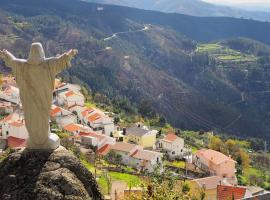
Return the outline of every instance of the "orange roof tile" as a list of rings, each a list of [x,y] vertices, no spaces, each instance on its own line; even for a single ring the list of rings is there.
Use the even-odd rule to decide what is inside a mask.
[[[22,122],[12,122],[10,123],[9,124],[9,125],[17,127],[20,127],[24,125]]]
[[[8,145],[9,147],[14,148],[22,147],[26,147],[26,141],[27,140],[18,138],[11,136],[10,135],[7,139]]]
[[[200,149],[202,150],[198,150],[195,155],[199,157],[202,157],[209,161],[210,161],[215,164],[217,165],[222,163],[226,161],[231,161],[235,162],[234,160],[227,156],[217,151],[216,151],[209,149]]]
[[[75,94],[74,93],[73,91],[69,91],[66,93],[65,94],[66,97],[69,97]]]
[[[166,140],[166,141],[171,143],[172,142],[174,141],[179,137],[177,136],[173,133],[169,133],[165,136],[164,140]]]
[[[70,132],[75,132],[81,130],[81,127],[77,125],[72,123],[73,124],[69,124],[65,126],[64,125],[64,129]]]
[[[0,121],[3,123],[7,122],[11,120],[12,120],[13,114],[11,114],[7,116]]]
[[[201,178],[192,180],[191,182],[196,182],[200,188],[206,187],[204,188],[208,190],[211,189],[216,189],[218,185],[223,184],[224,186],[224,184],[221,177],[215,176],[211,176],[209,177]]]
[[[88,117],[88,121],[91,122],[97,121],[96,120],[101,118],[101,115],[98,113],[96,113]]]
[[[138,159],[143,160],[147,160],[149,161],[153,159],[158,153],[153,151],[143,150],[136,150],[131,156]]]
[[[61,108],[60,107],[56,107],[53,109],[51,109],[50,114],[53,118],[57,113],[61,112]]]
[[[87,116],[88,114],[94,111],[92,108],[87,108],[87,109],[81,112],[83,117]]]
[[[111,148],[111,145],[107,144],[105,144],[105,145],[98,149],[97,153],[100,155],[104,156],[107,155],[107,152],[108,154]]]
[[[244,198],[246,192],[246,188],[240,187],[228,186],[218,185],[217,188],[217,199],[220,200],[226,200],[231,199],[238,200]]]
[[[116,142],[115,144],[110,147],[112,148],[110,149],[124,152],[128,152],[129,153],[133,148],[137,146],[138,145],[128,143],[120,142]]]
[[[97,138],[98,141],[100,141],[106,137],[106,136],[99,134],[91,132],[86,133],[84,132],[80,132],[79,135],[82,136],[88,136]]]

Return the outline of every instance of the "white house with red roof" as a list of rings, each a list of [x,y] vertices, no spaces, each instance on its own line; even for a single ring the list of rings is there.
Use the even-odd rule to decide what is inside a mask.
[[[159,140],[158,145],[159,148],[164,150],[167,155],[171,158],[179,157],[183,157],[186,151],[187,151],[184,146],[184,139],[179,137],[173,133],[168,133],[164,138]]]
[[[2,139],[6,139],[10,136],[17,138],[23,139],[27,139],[28,137],[28,132],[25,125],[23,121],[14,121],[12,122],[6,123],[2,125]]]
[[[10,102],[2,101],[0,101],[0,114],[9,114],[13,113],[16,107],[16,105]]]
[[[19,90],[18,88],[10,85],[8,86],[2,91],[0,91],[0,99],[2,99],[9,102],[16,104],[19,104],[20,103]]]
[[[69,124],[63,127],[63,131],[64,130],[71,134],[72,135],[76,135],[80,133],[81,132],[89,132],[92,130],[88,128],[90,127],[87,127],[80,124],[70,123],[72,124]]]
[[[50,113],[51,120],[57,123],[60,128],[62,128],[67,125],[73,123],[77,123],[77,116],[71,112],[55,105],[52,105],[52,107]]]
[[[111,145],[107,144],[98,149],[98,154],[104,156],[105,156],[111,151],[113,151],[118,154],[121,155],[122,159],[122,163],[128,166],[133,167],[139,170],[146,170],[149,172],[153,172],[155,167],[155,166],[159,165],[161,170],[163,170],[162,160],[163,154],[158,152],[143,150],[143,147],[139,145],[121,142],[117,142],[113,145]]]
[[[96,148],[99,149],[105,145],[114,145],[116,143],[116,139],[102,134],[99,134],[94,132],[90,132],[86,133],[82,132],[80,134],[79,132],[80,139],[82,144],[85,145],[89,145],[94,147],[98,147]]]
[[[28,132],[25,125],[23,117],[23,115],[17,112],[14,112],[6,117],[0,121],[1,130],[0,135],[0,139],[7,141],[8,146],[12,148],[23,147],[24,147],[26,143],[26,139],[28,138]]]
[[[73,84],[62,82],[56,79],[55,84],[54,94],[55,93],[57,94],[68,91],[80,92],[81,88],[79,85],[75,84]]]
[[[84,96],[78,91],[77,91],[67,90],[69,91],[62,92],[57,95],[57,101],[58,105],[63,106],[67,108],[73,105],[79,105],[84,106],[85,100]]]
[[[112,132],[113,133],[115,129],[113,121],[114,120],[103,113],[103,112],[97,109],[89,108],[85,108],[82,112],[81,110],[82,121],[85,125],[86,124],[94,130],[97,131],[101,130],[104,135],[110,136]]]
[[[194,165],[204,170],[207,170],[211,175],[215,175],[225,179],[231,184],[233,185],[237,184],[236,172],[236,168],[235,166],[236,162],[232,158],[221,153],[220,152],[209,149],[201,149],[194,154],[193,161]]]
[[[152,172],[155,170],[155,167],[159,167],[159,171],[163,171],[163,164],[162,160],[163,154],[158,152],[146,150],[137,149],[134,153],[130,155],[129,164],[129,166],[131,166],[135,168],[143,171]]]

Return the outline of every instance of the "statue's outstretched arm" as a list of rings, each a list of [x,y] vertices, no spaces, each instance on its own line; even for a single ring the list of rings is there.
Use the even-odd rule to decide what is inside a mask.
[[[0,58],[4,60],[4,61],[8,67],[12,67],[15,63],[17,61],[18,61],[20,60],[16,58],[13,54],[8,51],[4,49],[5,50],[0,50]]]
[[[49,64],[49,66],[51,70],[54,74],[55,75],[59,73],[65,69],[71,66],[70,62],[74,56],[78,53],[78,50],[74,49],[72,49],[67,52],[59,56],[52,58],[51,58],[48,60]]]

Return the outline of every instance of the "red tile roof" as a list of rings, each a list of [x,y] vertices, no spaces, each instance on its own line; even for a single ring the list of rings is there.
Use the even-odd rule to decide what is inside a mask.
[[[66,93],[65,94],[66,97],[69,97],[75,94],[74,93],[73,91],[69,91]]]
[[[50,114],[53,118],[57,113],[61,112],[61,108],[60,107],[56,107],[53,109],[51,109]]]
[[[138,145],[127,143],[121,142],[117,142],[110,148],[113,150],[119,151],[126,152],[130,153],[133,148],[137,146]]]
[[[153,151],[143,150],[136,150],[131,156],[137,159],[150,161],[155,158],[156,155],[160,153],[158,153]]]
[[[106,144],[103,146],[99,149],[98,149],[97,153],[100,155],[104,156],[108,154],[111,148],[111,146],[112,145]]]
[[[9,124],[9,125],[17,127],[20,127],[24,125],[22,122],[12,122],[10,123]]]
[[[76,124],[72,124],[74,123],[70,124],[69,124],[65,126],[64,127],[65,130],[71,132],[75,132],[81,130],[82,128]]]
[[[215,176],[211,176],[209,177],[201,178],[192,180],[191,182],[193,182],[197,183],[197,185],[201,188],[205,187],[206,190],[212,189],[216,189],[218,185],[224,185],[224,182],[223,182],[221,177]]]
[[[94,111],[92,108],[87,108],[87,109],[81,112],[83,117],[87,116],[88,114]]]
[[[202,157],[207,160],[212,162],[213,163],[217,165],[222,163],[226,161],[231,161],[235,162],[234,160],[227,156],[217,151],[216,151],[209,149],[201,149],[196,152],[196,156],[201,157]]]
[[[217,199],[220,200],[226,200],[231,199],[238,200],[244,198],[246,192],[246,188],[240,187],[228,186],[218,185],[217,190]]]
[[[7,138],[8,146],[9,147],[13,148],[26,147],[26,141],[27,140],[18,138],[11,136],[10,136]]]
[[[96,113],[88,117],[88,121],[91,122],[93,122],[101,118],[101,115],[98,113]]]
[[[106,136],[99,134],[91,132],[85,133],[86,132],[81,132],[80,131],[79,136],[88,136],[97,138],[98,142],[99,141],[103,140]]]
[[[12,120],[13,116],[13,114],[11,114],[1,120],[2,123],[8,122],[8,121]]]
[[[165,136],[164,140],[166,140],[166,141],[171,143],[172,142],[174,141],[179,137],[177,136],[173,133],[169,133]]]

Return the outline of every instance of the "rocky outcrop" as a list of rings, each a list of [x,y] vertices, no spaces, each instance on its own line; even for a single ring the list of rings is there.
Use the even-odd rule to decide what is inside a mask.
[[[78,200],[96,200],[103,199],[96,182],[92,175],[80,162],[77,158],[68,151],[62,147],[57,148],[59,149],[50,152],[44,151],[29,151],[25,150],[10,154],[5,160],[0,163],[0,199],[3,200]]]

